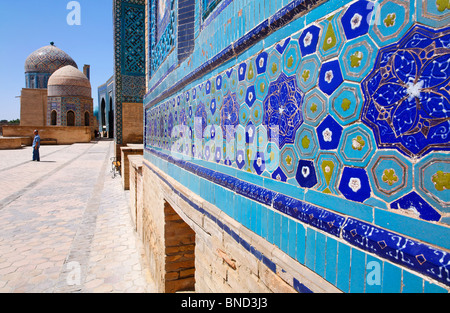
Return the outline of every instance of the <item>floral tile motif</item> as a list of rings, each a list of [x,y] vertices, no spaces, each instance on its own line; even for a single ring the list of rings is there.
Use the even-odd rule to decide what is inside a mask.
[[[420,156],[432,150],[439,149],[448,149],[448,135],[450,131],[450,95],[448,90],[450,81],[450,67],[448,63],[450,52],[450,29],[437,32],[421,26],[415,26],[399,43],[381,49],[378,55],[374,71],[364,80],[363,87],[366,99],[363,121],[374,129],[379,148],[395,147],[405,154],[413,156]]]
[[[303,94],[297,86],[295,75],[288,77],[283,73],[281,73],[278,79],[269,85],[269,93],[263,103],[265,114],[263,121],[263,124],[268,128],[275,126],[279,128],[279,147],[281,148],[288,143],[294,143],[296,131],[303,121],[301,110],[301,108],[303,101]]]

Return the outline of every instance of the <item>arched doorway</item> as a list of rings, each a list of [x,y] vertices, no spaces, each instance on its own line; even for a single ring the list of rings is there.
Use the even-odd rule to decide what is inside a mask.
[[[103,129],[103,125],[104,127],[106,124],[106,105],[105,100],[106,99],[102,98],[101,103],[101,123],[100,128]]]
[[[85,126],[90,126],[90,116],[89,112],[85,112],[85,117],[84,115],[85,122]]]
[[[49,125],[53,126],[56,126],[57,124],[57,114],[56,110],[53,110],[51,113],[51,124]]]
[[[67,126],[75,126],[75,113],[72,111],[68,111],[67,114]]]
[[[109,127],[108,134],[109,138],[114,138],[114,118],[113,103],[112,99],[110,96],[109,111]]]

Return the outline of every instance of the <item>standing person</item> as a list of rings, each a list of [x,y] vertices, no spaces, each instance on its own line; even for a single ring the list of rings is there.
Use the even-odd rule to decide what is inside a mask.
[[[33,161],[35,161],[40,162],[40,153],[39,155],[40,141],[41,141],[40,137],[38,133],[38,130],[35,130],[34,133],[35,137],[34,138],[32,148],[33,146]]]

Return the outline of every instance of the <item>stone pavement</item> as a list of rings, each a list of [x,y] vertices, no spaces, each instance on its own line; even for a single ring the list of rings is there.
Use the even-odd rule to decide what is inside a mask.
[[[30,161],[32,152],[30,147],[17,150],[0,150],[0,293],[67,293],[71,292],[94,293],[106,292],[131,293],[153,292],[155,289],[145,264],[144,251],[140,241],[135,233],[129,213],[129,194],[123,190],[120,177],[113,179],[110,173],[113,148],[113,141],[99,141],[88,144],[76,144],[68,146],[42,146],[40,163]]]

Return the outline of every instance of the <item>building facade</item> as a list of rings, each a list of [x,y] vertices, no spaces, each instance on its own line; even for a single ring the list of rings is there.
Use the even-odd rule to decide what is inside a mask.
[[[115,0],[116,26],[116,58],[120,57],[116,72],[116,110],[135,100],[132,86],[145,80],[144,112],[143,208],[141,214],[141,232],[154,277],[163,292],[194,290],[200,292],[448,292],[450,288],[450,158],[449,154],[450,102],[450,8],[447,2],[432,0],[411,1],[395,0],[372,1],[362,0],[295,1],[239,0]],[[145,47],[142,51],[142,35],[145,28]]]
[[[103,137],[114,138],[114,115],[115,117],[114,110],[115,106],[114,95],[115,95],[114,88],[114,76],[112,76],[106,83],[98,87],[98,107],[97,118],[99,125],[98,130]]]

